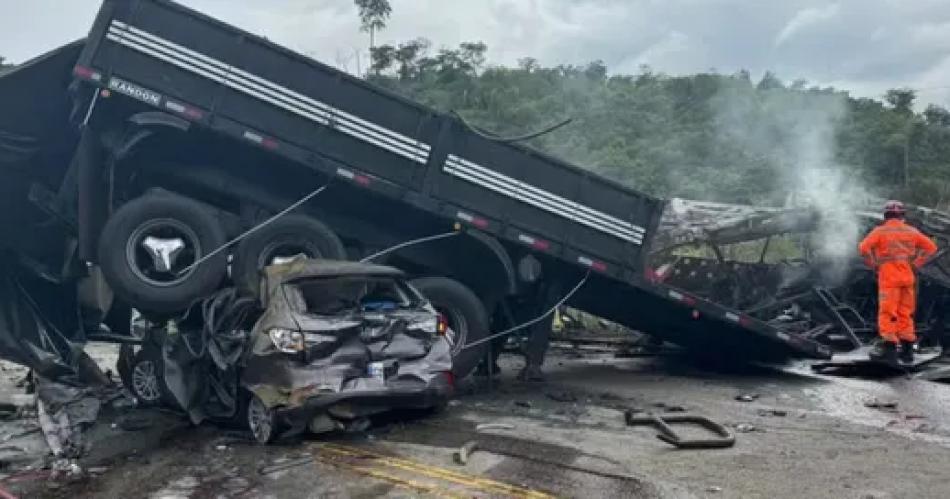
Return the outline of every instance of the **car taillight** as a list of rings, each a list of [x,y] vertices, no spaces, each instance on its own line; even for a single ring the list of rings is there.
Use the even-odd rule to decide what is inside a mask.
[[[445,374],[446,380],[449,386],[450,387],[454,388],[455,386],[455,377],[453,372],[449,371],[445,371]]]
[[[448,329],[448,323],[445,317],[442,313],[437,313],[437,333],[444,336]]]

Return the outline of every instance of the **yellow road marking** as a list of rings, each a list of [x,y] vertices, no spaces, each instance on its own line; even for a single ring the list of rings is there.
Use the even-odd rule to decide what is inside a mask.
[[[489,479],[463,474],[447,469],[391,456],[384,455],[361,448],[348,447],[331,444],[323,444],[319,446],[319,450],[351,458],[370,458],[377,463],[405,471],[422,475],[432,479],[442,480],[469,487],[482,492],[501,494],[513,497],[528,499],[549,499],[555,497],[546,493],[520,487]]]
[[[380,454],[360,448],[344,447],[329,445],[328,450],[345,453],[353,457],[368,456],[381,463],[407,471],[418,473],[434,478],[441,479],[482,490],[487,490],[517,497],[536,499],[547,499],[553,497],[544,493],[511,485],[505,483],[470,475],[463,474],[447,469],[390,456]]]
[[[336,459],[332,459],[322,456],[314,456],[317,460],[333,466],[344,468],[354,472],[389,482],[408,489],[447,498],[456,499],[464,499],[464,496],[455,494],[448,490],[439,487],[400,477],[366,467],[353,465]]]

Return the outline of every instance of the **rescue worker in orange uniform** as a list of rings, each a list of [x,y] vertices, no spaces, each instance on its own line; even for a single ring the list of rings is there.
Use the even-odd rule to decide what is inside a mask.
[[[916,307],[915,271],[937,252],[937,246],[932,240],[905,222],[905,207],[900,201],[887,201],[884,210],[885,222],[872,230],[859,246],[859,251],[869,265],[876,269],[878,276],[879,298],[878,330],[882,341],[870,353],[871,358],[893,363],[901,362],[912,363],[916,337],[913,317]],[[896,352],[900,342],[900,353]]]

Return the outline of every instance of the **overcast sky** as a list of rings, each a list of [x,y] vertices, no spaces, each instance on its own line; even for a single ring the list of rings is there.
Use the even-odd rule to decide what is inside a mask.
[[[419,36],[429,38],[435,47],[456,45],[462,41],[484,41],[489,46],[488,59],[491,64],[513,65],[521,57],[531,56],[546,64],[580,64],[600,58],[613,73],[632,73],[642,64],[673,75],[714,69],[726,73],[748,68],[756,78],[769,69],[787,81],[802,77],[814,83],[846,89],[857,95],[877,97],[890,87],[905,86],[920,88],[923,101],[950,105],[950,87],[950,71],[950,0],[425,0],[392,0],[393,15],[386,30],[378,36],[378,43],[394,43]],[[354,51],[367,49],[367,35],[359,32],[356,10],[351,0],[182,0],[187,5],[335,65],[355,71]],[[5,0],[0,25],[0,55],[19,62],[86,33],[100,2],[96,0]]]

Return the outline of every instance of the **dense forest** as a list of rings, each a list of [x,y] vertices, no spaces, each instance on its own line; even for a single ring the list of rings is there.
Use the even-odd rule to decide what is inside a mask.
[[[644,67],[635,75],[612,74],[600,60],[581,66],[542,67],[535,59],[523,58],[517,67],[486,66],[484,43],[463,43],[457,48],[432,51],[428,41],[419,38],[396,46],[386,45],[372,48],[373,65],[367,78],[392,90],[445,111],[456,112],[473,125],[503,135],[520,135],[572,117],[571,124],[530,141],[534,146],[652,194],[728,202],[782,204],[799,191],[818,191],[826,204],[853,199],[853,194],[897,197],[926,205],[950,205],[950,111],[934,105],[915,113],[916,95],[912,89],[891,89],[882,100],[850,97],[845,90],[815,87],[802,80],[784,82],[769,72],[755,82],[747,71],[731,74],[705,73],[686,76],[665,75]]]

